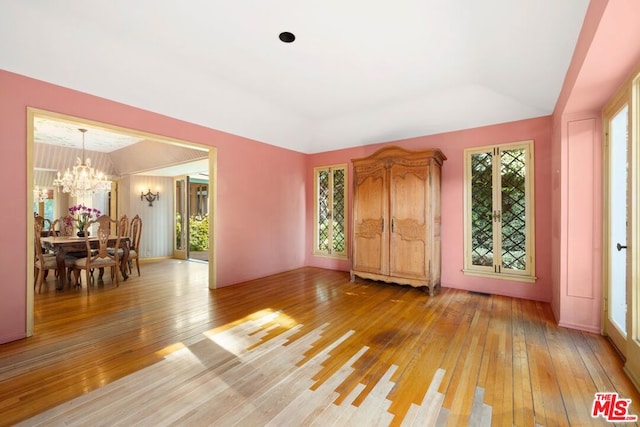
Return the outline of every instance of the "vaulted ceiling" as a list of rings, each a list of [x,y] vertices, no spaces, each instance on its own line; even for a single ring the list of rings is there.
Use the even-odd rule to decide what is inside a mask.
[[[105,2],[3,0],[0,5],[0,68],[216,129],[306,153],[311,153],[492,124],[552,114],[590,1],[586,0],[400,0],[396,1],[330,0],[317,1],[275,0],[160,2],[153,0],[113,0]],[[296,34],[294,43],[282,43],[277,36],[285,30]]]
[[[74,166],[77,159],[88,160],[91,165],[112,178],[136,174],[159,176],[195,175],[203,174],[208,175],[208,150],[185,145],[176,141],[160,141],[148,135],[117,130],[112,127],[106,128],[81,122],[75,122],[71,119],[36,116],[33,123],[34,129],[34,184],[40,187],[49,188],[57,175]],[[85,130],[84,135],[79,129]]]

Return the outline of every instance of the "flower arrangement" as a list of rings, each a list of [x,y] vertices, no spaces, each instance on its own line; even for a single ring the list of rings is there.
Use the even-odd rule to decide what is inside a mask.
[[[80,233],[82,233],[86,224],[91,220],[97,218],[102,214],[100,210],[88,207],[82,204],[70,206],[69,210],[70,216],[76,216],[76,227]]]

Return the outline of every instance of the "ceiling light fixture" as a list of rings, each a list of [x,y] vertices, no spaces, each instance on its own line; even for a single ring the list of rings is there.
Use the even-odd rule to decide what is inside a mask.
[[[52,184],[58,188],[62,187],[62,191],[78,198],[86,198],[93,195],[97,192],[102,192],[110,190],[111,184],[103,173],[91,167],[91,160],[85,157],[85,134],[88,129],[78,129],[82,134],[82,159],[78,157],[72,171],[68,168],[62,177],[58,170],[57,177]]]
[[[281,34],[280,32],[279,38],[282,42],[287,43],[291,43],[295,40],[295,36],[293,33],[289,32],[282,32]]]
[[[39,188],[39,186],[35,186],[33,192],[34,202],[37,203],[41,203],[48,199],[48,190],[45,188]]]

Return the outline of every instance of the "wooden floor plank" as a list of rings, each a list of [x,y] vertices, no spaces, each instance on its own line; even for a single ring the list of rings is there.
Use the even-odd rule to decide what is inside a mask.
[[[399,367],[394,376],[396,386],[389,395],[392,401],[389,411],[396,414],[397,424],[402,421],[405,413],[413,406],[423,404],[425,396],[437,373],[444,375],[444,370],[439,368],[451,341],[451,336],[457,325],[459,319],[451,313],[455,310],[448,310],[455,294],[447,292],[439,295],[436,304],[432,298],[423,306],[423,326],[418,322],[413,329],[415,336],[413,347],[416,351],[410,352],[403,352],[397,356],[396,363]],[[437,382],[438,389],[442,381],[442,376]]]
[[[510,427],[514,425],[513,412],[513,341],[511,311],[511,298],[494,296],[490,298],[492,305],[487,334],[479,377],[478,386],[484,389],[483,401],[492,407],[492,418],[494,426],[501,426]]]
[[[557,381],[568,420],[570,425],[580,424],[585,426],[598,425],[599,421],[584,417],[584,413],[590,413],[594,395],[596,391],[595,385],[575,343],[572,337],[574,332],[546,324],[545,334],[551,356],[555,369]]]
[[[486,296],[445,288],[434,298],[419,289],[361,280],[350,283],[348,273],[312,268],[302,268],[216,290],[207,289],[207,264],[171,260],[144,264],[141,277],[134,275],[119,287],[98,286],[87,296],[86,290],[55,292],[52,279],[35,300],[35,336],[0,346],[0,425],[102,424],[119,425],[182,425],[205,424],[254,426],[286,422],[291,425],[490,425],[541,426],[588,425],[592,421],[589,411],[594,391],[615,391],[632,400],[631,413],[639,414],[640,395],[623,372],[621,360],[604,337],[557,327],[548,304],[496,296]]]
[[[636,415],[640,418],[640,399],[633,397],[638,393],[633,384],[623,371],[623,363],[614,347],[607,340],[593,334],[583,333],[582,336],[588,343],[593,355],[593,359],[597,359],[598,365],[596,366],[589,364],[590,368],[594,370],[600,369],[606,377],[605,383],[608,385],[598,390],[599,392],[614,391],[620,394],[620,398],[631,399],[631,404],[629,410],[630,413]],[[612,389],[607,388],[610,381]],[[628,422],[624,424],[630,425]]]
[[[524,320],[524,328],[526,339],[530,373],[530,377],[534,409],[535,423],[544,426],[569,426],[567,415],[565,411],[560,388],[558,384],[556,373],[545,335],[545,326],[540,318],[535,302],[529,301],[522,301]]]
[[[460,353],[464,355],[455,366],[452,379],[445,397],[444,406],[450,410],[448,425],[453,427],[467,424],[469,423],[478,381],[478,377],[487,336],[491,299],[485,298],[478,301],[466,335],[462,343]]]
[[[527,349],[527,342],[524,323],[524,314],[522,308],[522,300],[515,299],[511,301],[511,312],[512,324],[511,333],[513,344],[512,364],[513,382],[512,392],[513,400],[512,404],[514,425],[517,426],[535,425],[535,416],[533,402],[533,398],[532,383],[537,384],[537,381],[531,381],[531,363]],[[509,405],[508,401],[505,405]]]
[[[442,408],[442,404],[445,396],[437,391],[444,376],[444,370],[438,369],[434,375],[432,380],[422,402],[419,404],[412,404],[411,407],[402,421],[402,426],[423,425],[434,425]]]

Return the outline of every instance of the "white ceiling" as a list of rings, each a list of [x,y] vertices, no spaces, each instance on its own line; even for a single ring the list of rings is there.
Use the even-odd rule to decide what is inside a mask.
[[[209,166],[207,149],[136,131],[96,123],[92,124],[71,117],[35,115],[33,120],[34,126],[34,149],[33,162],[36,173],[37,185],[46,187],[50,186],[56,171],[62,171],[73,166],[77,158],[91,160],[91,164],[111,177],[131,175],[176,176],[181,175],[200,176],[207,180]]]
[[[34,117],[34,142],[72,148],[82,149],[84,143],[84,148],[89,151],[108,153],[133,145],[146,139],[144,137],[118,132],[111,130],[89,125],[85,123],[75,123],[72,121],[41,117]],[[87,131],[83,134],[79,129],[84,129]]]
[[[247,0],[243,1],[199,0],[188,1],[120,0],[87,3],[81,0],[3,0],[0,4],[0,68],[198,124],[302,152],[311,153],[547,115],[553,112],[588,5],[588,0],[322,0]],[[278,40],[278,33],[291,30],[298,39],[289,45]]]

